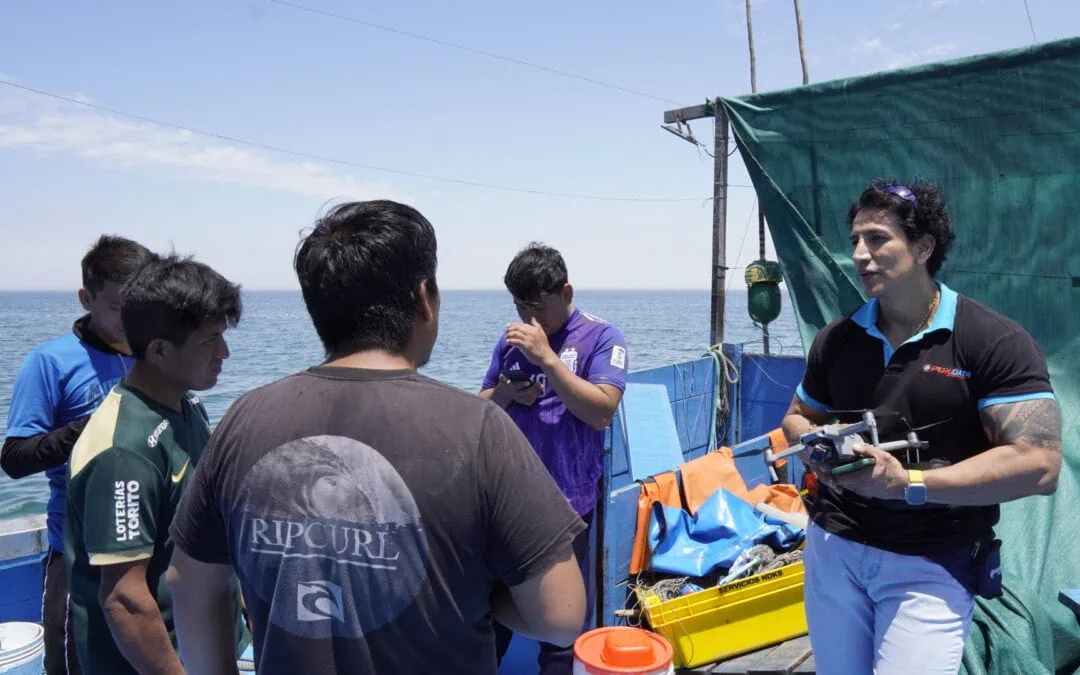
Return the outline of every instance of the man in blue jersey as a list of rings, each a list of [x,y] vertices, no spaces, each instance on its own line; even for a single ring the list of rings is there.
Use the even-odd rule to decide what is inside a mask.
[[[19,479],[45,470],[50,488],[47,516],[49,550],[46,559],[42,621],[45,631],[45,674],[79,673],[75,647],[70,637],[67,581],[63,559],[64,513],[66,497],[65,466],[78,437],[89,418],[114,385],[122,379],[132,364],[120,316],[121,286],[155,256],[144,246],[123,237],[102,236],[82,258],[82,287],[77,295],[87,313],[76,321],[71,332],[40,345],[24,359],[14,385],[7,423],[6,437],[0,455],[0,465],[10,478]]]
[[[589,540],[594,508],[600,496],[600,479],[603,472],[604,431],[611,422],[625,389],[628,361],[625,338],[615,325],[575,308],[566,265],[559,251],[535,242],[517,254],[508,267],[504,280],[522,322],[511,323],[497,342],[479,394],[503,407],[522,432],[586,527],[575,539],[574,548],[586,586],[587,607],[592,608],[593,583],[589,561]],[[541,642],[538,660],[542,675],[570,675],[573,657],[572,649]],[[497,650],[500,660],[509,646],[512,631],[496,623]]]

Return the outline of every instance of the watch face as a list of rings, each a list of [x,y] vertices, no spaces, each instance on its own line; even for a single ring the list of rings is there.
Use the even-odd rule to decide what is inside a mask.
[[[905,490],[905,497],[908,504],[915,505],[919,505],[925,503],[927,495],[925,485],[921,484],[914,484],[908,486]]]

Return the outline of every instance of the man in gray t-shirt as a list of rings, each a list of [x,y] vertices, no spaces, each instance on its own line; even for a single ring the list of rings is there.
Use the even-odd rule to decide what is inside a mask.
[[[344,204],[320,220],[298,250],[296,266],[306,304],[329,355],[327,362],[249,393],[235,403],[217,428],[195,473],[171,530],[178,551],[170,570],[182,658],[189,673],[208,672],[228,658],[220,630],[224,607],[217,599],[233,569],[239,577],[254,630],[259,675],[294,673],[459,673],[494,675],[496,667],[492,618],[538,640],[569,645],[584,622],[584,588],[571,543],[584,526],[517,427],[496,404],[438,383],[415,372],[429,358],[437,332],[439,300],[435,280],[435,237],[429,222],[410,207],[384,201]]]

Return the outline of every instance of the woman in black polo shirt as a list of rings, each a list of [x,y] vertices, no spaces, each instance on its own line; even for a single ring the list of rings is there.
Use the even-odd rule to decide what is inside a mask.
[[[858,451],[875,460],[874,466],[841,476],[830,476],[828,466],[811,465],[821,482],[811,513],[805,553],[807,615],[816,664],[820,673],[956,673],[959,667],[976,594],[993,596],[1001,582],[993,531],[1001,502],[1055,491],[1061,459],[1060,415],[1041,350],[1022,326],[934,280],[954,238],[950,217],[937,189],[929,183],[903,184],[875,181],[849,210],[853,262],[869,302],[820,330],[809,351],[805,375],[782,425],[790,440],[829,421],[857,422],[863,409],[877,413],[881,442],[900,439],[913,427],[930,446],[919,452],[889,454],[867,446]]]

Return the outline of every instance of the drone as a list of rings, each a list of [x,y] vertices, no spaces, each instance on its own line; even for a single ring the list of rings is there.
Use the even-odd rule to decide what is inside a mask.
[[[919,462],[919,451],[927,448],[929,444],[919,438],[916,429],[909,429],[906,439],[884,443],[879,442],[877,418],[872,410],[861,411],[862,421],[850,424],[828,424],[801,435],[798,443],[778,453],[766,450],[765,457],[770,466],[779,460],[807,451],[810,461],[823,466],[835,477],[872,467],[876,459],[858,454],[854,451],[857,446],[870,445],[886,452],[908,451],[908,459],[910,463],[910,451],[915,450],[915,463]],[[941,422],[923,428],[935,426]],[[869,434],[868,440],[863,434]]]

